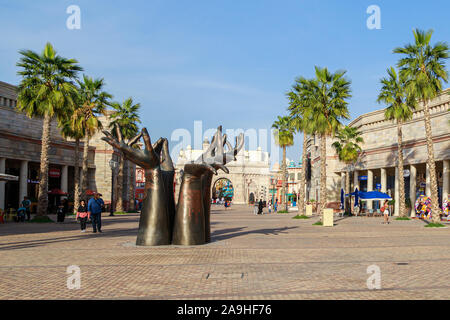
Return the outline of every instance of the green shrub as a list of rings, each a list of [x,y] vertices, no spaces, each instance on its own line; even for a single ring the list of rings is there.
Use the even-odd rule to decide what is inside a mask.
[[[127,215],[127,212],[119,211],[118,212],[114,212],[114,215]]]
[[[444,227],[446,226],[440,223],[430,223],[428,224],[424,227],[435,228],[439,228]]]
[[[291,219],[308,219],[310,218],[304,215],[298,215],[296,216],[295,216]]]
[[[35,216],[34,218],[29,221],[29,222],[34,223],[53,223],[54,221],[47,216]]]
[[[410,218],[406,217],[398,217],[394,220],[404,221],[411,220]]]
[[[289,212],[285,210],[282,210],[277,212],[279,214],[285,214],[289,213]]]
[[[323,225],[322,221],[319,221],[315,223],[312,225],[318,226],[322,226]]]

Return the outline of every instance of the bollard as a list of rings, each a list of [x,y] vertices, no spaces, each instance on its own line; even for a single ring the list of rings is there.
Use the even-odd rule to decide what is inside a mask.
[[[311,216],[313,215],[312,206],[313,205],[306,205],[306,216],[310,217]]]
[[[323,220],[323,226],[328,227],[333,227],[334,225],[334,214],[333,209],[324,209]]]

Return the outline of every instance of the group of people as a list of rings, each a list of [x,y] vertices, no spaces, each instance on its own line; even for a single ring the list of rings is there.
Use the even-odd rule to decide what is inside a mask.
[[[31,217],[31,202],[29,198],[25,196],[23,201],[21,202],[20,206],[17,211],[17,222],[24,222],[26,217],[27,221],[30,221]]]
[[[80,201],[80,204],[77,210],[76,219],[80,222],[81,232],[86,232],[87,221],[92,221],[93,233],[97,233],[97,231],[102,234],[101,225],[102,227],[101,220],[101,214],[105,205],[100,193],[95,193],[93,197],[88,201],[87,205],[84,199]]]

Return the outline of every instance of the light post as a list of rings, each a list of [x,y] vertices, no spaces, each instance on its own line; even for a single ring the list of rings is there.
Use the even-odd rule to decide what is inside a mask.
[[[249,187],[252,182],[252,179],[246,179],[247,189],[247,201],[245,201],[249,204],[250,204],[249,197],[250,192],[249,191]]]
[[[109,165],[110,167],[112,172],[111,191],[111,198],[110,211],[110,215],[108,216],[114,216],[113,211],[114,213],[114,204],[113,206],[114,198],[114,176],[115,170],[118,166],[119,163],[116,161],[112,159],[109,161]]]

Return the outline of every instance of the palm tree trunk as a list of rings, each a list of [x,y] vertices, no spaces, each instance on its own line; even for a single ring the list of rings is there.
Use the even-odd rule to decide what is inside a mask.
[[[124,211],[123,204],[123,183],[124,163],[124,159],[122,155],[120,155],[119,160],[119,169],[117,179],[117,186],[116,191],[117,189],[116,195],[117,199],[116,204],[116,211],[120,212]]]
[[[74,165],[74,176],[75,174],[74,181],[74,213],[76,213],[79,206],[80,200],[80,188],[79,161],[79,150],[80,140],[77,138],[75,141],[76,146],[75,144]]]
[[[282,194],[283,192],[282,198],[284,202],[285,206],[285,211],[288,211],[287,199],[286,192],[287,181],[286,177],[287,173],[286,160],[286,146],[283,146],[283,164],[282,168],[283,180],[282,178],[283,184],[283,189]]]
[[[90,140],[88,135],[87,134],[84,140],[83,153],[82,173],[82,188],[81,186],[82,195],[85,195],[88,188],[88,158],[89,144],[89,140]]]
[[[129,210],[135,210],[135,200],[134,202],[135,196],[135,169],[133,173],[133,164],[129,161],[128,160],[129,174],[129,190],[128,194]]]
[[[305,193],[306,183],[306,179],[307,151],[307,138],[305,133],[303,133],[303,140],[302,161],[302,170],[300,184],[300,189],[298,203],[298,207],[299,215],[304,215],[305,213]]]
[[[438,203],[438,191],[437,184],[435,163],[434,156],[434,152],[432,136],[432,132],[428,101],[425,101],[424,105],[425,125],[426,138],[428,158],[427,161],[429,167],[431,187],[431,195],[432,215],[432,219],[434,223],[440,223],[440,209]]]
[[[44,117],[43,125],[42,138],[42,143],[40,165],[40,178],[38,195],[38,199],[37,216],[44,216],[47,214],[48,204],[48,174],[49,160],[50,138],[51,120],[51,116],[46,113]]]
[[[397,122],[398,145],[398,157],[399,187],[399,194],[400,192],[399,199],[400,203],[399,204],[399,216],[402,217],[406,216],[405,199],[405,185],[403,168],[404,166],[403,154],[402,135],[402,127],[401,129],[402,124],[401,122]]]
[[[321,137],[320,154],[321,161],[320,174],[320,207],[321,221],[324,221],[323,220],[324,208],[325,210],[327,204],[326,183],[327,179],[326,160],[326,135],[322,133]]]

